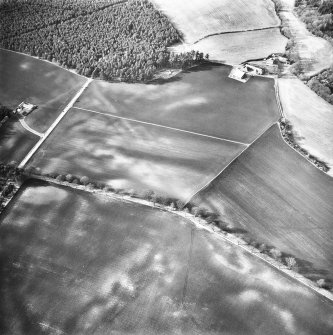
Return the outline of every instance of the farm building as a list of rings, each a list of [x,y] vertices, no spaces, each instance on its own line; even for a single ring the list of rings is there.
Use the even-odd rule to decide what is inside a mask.
[[[37,108],[37,106],[33,104],[24,102],[23,102],[14,110],[14,114],[18,114],[17,115],[22,117],[26,116],[32,112],[33,110]]]
[[[249,79],[249,78],[246,74],[241,68],[235,67],[233,67],[228,77],[230,78],[244,83],[248,81]]]
[[[263,75],[264,71],[264,70],[258,67],[251,65],[245,63],[239,66],[235,67],[233,67],[229,75],[229,78],[234,79],[236,80],[244,83],[248,81],[251,75]]]

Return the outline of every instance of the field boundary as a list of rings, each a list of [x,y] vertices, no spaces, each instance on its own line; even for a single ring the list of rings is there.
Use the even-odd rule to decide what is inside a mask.
[[[75,107],[72,108],[74,109],[78,109],[86,111],[97,114],[99,114],[111,117],[139,123],[163,128],[175,131],[187,133],[194,135],[210,138],[222,141],[229,142],[242,145],[249,145],[246,143],[232,140],[224,138],[221,138],[205,134],[203,134],[186,130],[167,126],[139,120],[129,118],[115,115],[113,114],[96,111],[80,107]]]
[[[259,31],[273,29],[280,29],[281,27],[280,23],[279,25],[266,27],[260,28],[255,28],[242,30],[238,30],[222,32],[209,34],[199,39],[192,43],[192,45],[196,44],[201,41],[207,38],[220,35],[230,34],[243,33],[255,31]]]
[[[279,90],[278,82],[278,78],[274,77],[274,82],[275,96],[278,107],[281,117],[285,118],[285,114],[284,113],[283,108],[280,97]]]
[[[272,124],[266,129],[256,138],[249,144],[235,157],[216,175],[211,179],[203,186],[186,200],[185,205],[189,203],[194,197],[207,187],[217,178],[237,159],[239,157],[252,145],[263,135],[267,132],[267,130],[271,128],[273,125],[278,123],[277,121]]]
[[[302,275],[292,270],[265,254],[263,254],[256,248],[247,244],[244,240],[232,234],[222,231],[220,228],[209,225],[205,220],[183,211],[178,211],[170,207],[159,205],[144,199],[134,198],[130,196],[117,194],[109,191],[108,192],[98,189],[87,189],[87,187],[82,185],[76,185],[63,181],[59,181],[48,177],[37,175],[31,175],[31,177],[39,180],[43,180],[50,183],[66,187],[104,196],[126,202],[134,203],[149,207],[157,210],[161,210],[181,217],[192,224],[195,228],[207,231],[218,238],[228,242],[234,246],[242,249],[246,252],[261,260],[284,274],[288,277],[303,285],[332,302],[333,302],[333,293],[330,292],[317,286],[310,280],[306,278]]]
[[[40,139],[21,162],[18,167],[23,168],[46,139],[47,139],[51,132],[52,132],[62,119],[67,113],[81,95],[83,92],[89,85],[93,80],[94,79],[89,78],[80,89],[67,105],[64,109],[52,124],[49,128],[43,135]]]

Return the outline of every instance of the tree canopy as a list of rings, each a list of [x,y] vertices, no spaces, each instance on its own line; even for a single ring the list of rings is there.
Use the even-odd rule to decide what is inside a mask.
[[[139,1],[99,0],[95,1],[83,0],[54,0],[45,2],[41,0],[17,0],[3,3],[0,7],[0,25],[3,32],[0,42],[0,46],[4,48],[25,53],[58,63],[63,67],[74,69],[81,75],[107,80],[140,81],[150,79],[158,68],[171,66],[178,67],[185,67],[202,58],[204,54],[186,53],[179,55],[171,55],[167,47],[180,41],[181,36],[164,15],[146,0]]]

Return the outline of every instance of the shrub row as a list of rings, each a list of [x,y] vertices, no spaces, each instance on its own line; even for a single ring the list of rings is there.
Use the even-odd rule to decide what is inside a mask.
[[[308,153],[308,151],[301,147],[297,144],[293,135],[292,126],[289,121],[284,118],[281,118],[279,124],[282,136],[287,143],[312,163],[319,169],[325,172],[329,172],[329,168],[326,163],[323,162],[318,159],[312,155]]]
[[[4,207],[4,202],[11,198],[16,192],[18,188],[16,184],[17,179],[21,177],[22,171],[21,169],[17,168],[17,164],[16,162],[12,162],[9,164],[0,164],[0,213],[1,213]]]
[[[291,255],[282,252],[273,246],[270,246],[264,243],[259,242],[248,235],[246,231],[240,231],[236,228],[234,228],[227,223],[223,221],[221,217],[216,213],[210,211],[203,207],[190,203],[185,204],[182,200],[175,198],[157,194],[153,190],[148,190],[141,192],[137,192],[133,190],[116,189],[110,186],[100,182],[95,182],[84,176],[81,177],[70,174],[65,175],[61,174],[46,174],[45,177],[54,179],[61,183],[65,182],[73,184],[82,185],[90,189],[96,189],[146,200],[150,202],[155,206],[163,207],[167,207],[169,210],[180,211],[191,214],[203,220],[208,224],[218,227],[224,234],[230,233],[242,239],[244,243],[253,247],[260,252],[273,258],[280,263],[297,272],[301,271],[297,259]],[[333,283],[325,278],[321,278],[317,280],[317,285],[328,290],[333,290]],[[31,168],[25,172],[34,175],[40,175],[40,170],[35,168]]]

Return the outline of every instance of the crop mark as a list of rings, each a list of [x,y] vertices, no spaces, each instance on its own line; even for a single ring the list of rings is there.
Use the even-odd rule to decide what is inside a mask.
[[[224,138],[221,138],[209,135],[194,132],[182,129],[166,126],[149,122],[142,121],[125,117],[118,116],[113,114],[96,111],[84,108],[78,107],[73,107],[73,108],[82,110],[87,111],[93,113],[104,115],[110,117],[121,119],[133,122],[159,127],[171,130],[176,131],[187,133],[194,135],[210,138],[217,140],[244,145],[249,145],[246,143],[232,140]]]
[[[189,251],[188,258],[187,266],[186,270],[184,283],[182,295],[181,305],[183,306],[184,304],[187,292],[188,280],[191,263],[193,247],[193,245],[195,229],[192,225],[191,230],[191,239]]]

